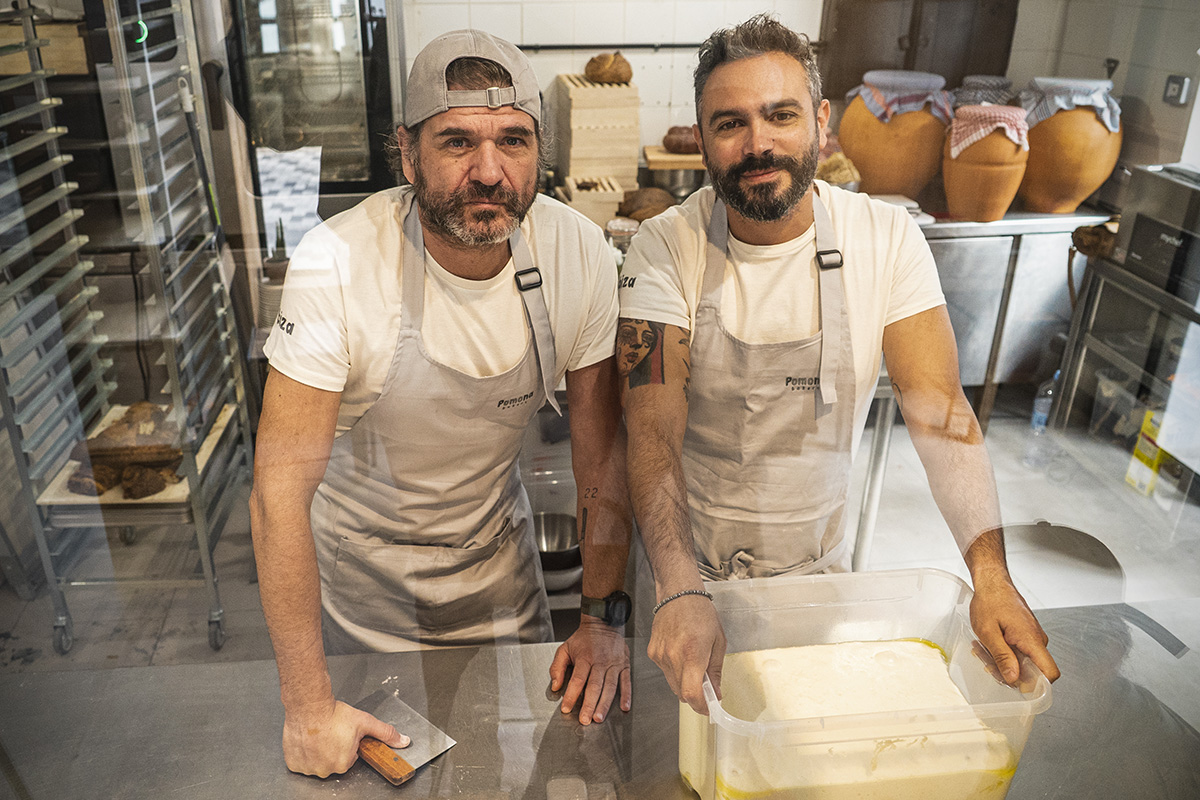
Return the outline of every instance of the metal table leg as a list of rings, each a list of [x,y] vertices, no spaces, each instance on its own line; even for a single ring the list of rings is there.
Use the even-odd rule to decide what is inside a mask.
[[[982,434],[986,435],[988,425],[993,408],[998,387],[995,381],[995,376],[998,366],[1011,295],[1022,242],[1022,235],[1014,235],[999,308],[983,384],[977,395],[977,417]]]
[[[897,404],[888,384],[886,396],[882,396],[882,384],[886,382],[886,377],[881,380],[881,388],[877,392],[875,401],[877,416],[872,438],[872,450],[868,464],[867,481],[864,491],[852,559],[852,569],[857,572],[867,568],[883,485],[885,471]]]

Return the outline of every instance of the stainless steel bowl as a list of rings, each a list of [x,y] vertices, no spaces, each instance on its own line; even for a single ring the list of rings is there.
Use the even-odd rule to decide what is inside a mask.
[[[650,172],[654,185],[667,191],[673,195],[677,202],[681,203],[689,196],[703,185],[706,175],[705,170],[683,169],[672,169],[668,170],[654,170]]]
[[[576,526],[576,517],[567,514],[538,512],[534,516],[534,535],[540,554],[543,570],[557,571],[574,568],[581,564],[581,556]]]

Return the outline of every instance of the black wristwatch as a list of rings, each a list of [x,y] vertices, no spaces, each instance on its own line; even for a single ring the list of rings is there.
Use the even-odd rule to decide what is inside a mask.
[[[623,591],[617,590],[601,600],[583,595],[581,601],[581,612],[601,619],[608,625],[612,627],[622,627],[629,618],[632,604],[630,596]]]

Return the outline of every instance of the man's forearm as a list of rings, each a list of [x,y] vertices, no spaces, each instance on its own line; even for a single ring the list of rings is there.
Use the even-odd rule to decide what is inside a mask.
[[[650,562],[659,599],[679,591],[703,587],[696,563],[687,494],[682,465],[682,450],[687,424],[690,377],[690,332],[676,325],[622,317],[618,328],[617,357],[624,374],[621,396],[629,435],[628,462],[630,493],[639,530]]]
[[[964,555],[964,560],[972,577],[972,582],[977,587],[991,579],[998,578],[1007,581],[1011,580],[1008,572],[1005,553],[1005,547],[1002,528],[998,527],[981,533],[976,538]]]
[[[260,595],[280,675],[281,697],[286,711],[294,713],[314,705],[329,703],[333,696],[321,637],[320,582],[307,505],[267,499],[256,487],[251,496],[251,525],[259,580]]]
[[[599,446],[593,457],[584,456],[575,467],[576,480],[579,487],[577,503],[579,537],[584,568],[583,594],[592,597],[604,597],[623,587],[632,534],[632,523],[625,463],[625,432],[618,422],[616,433]]]
[[[615,360],[609,358],[583,369],[567,372],[567,395],[570,412],[572,468],[577,488],[577,524],[584,570],[583,593],[588,596],[602,598],[623,587],[631,539],[631,516],[625,464],[625,431],[622,421]]]
[[[914,390],[905,393],[901,406],[911,438],[925,469],[932,494],[964,557],[981,534],[1001,529],[1000,508],[993,471],[978,421],[960,390],[956,397],[942,398],[935,394],[926,397]],[[1003,565],[1002,540],[999,563]]]
[[[660,600],[665,596],[681,590],[702,588],[702,582],[697,568],[681,456],[668,435],[652,423],[644,423],[630,433],[628,467],[632,502],[641,537],[653,570],[656,590]]]

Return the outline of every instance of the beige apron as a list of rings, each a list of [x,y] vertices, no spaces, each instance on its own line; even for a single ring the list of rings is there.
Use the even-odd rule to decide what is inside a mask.
[[[811,573],[840,566],[845,549],[844,512],[850,474],[855,387],[851,341],[840,269],[842,263],[827,210],[814,191],[813,202],[819,280],[820,332],[800,341],[755,345],[738,341],[722,324],[720,309],[722,285],[726,269],[727,213],[723,201],[716,200],[709,225],[705,273],[691,347],[691,388],[683,457],[697,558],[702,576],[707,580]]]
[[[415,647],[549,641],[552,631],[528,499],[520,480],[517,457],[527,425],[547,397],[554,406],[554,343],[538,273],[519,228],[509,240],[525,315],[533,334],[520,363],[502,374],[478,379],[433,361],[423,347],[421,335],[425,279],[425,248],[415,200],[404,221],[401,333],[380,397],[350,429],[335,440],[327,472],[314,497],[311,517],[321,575],[323,618],[328,652],[397,651]]]

